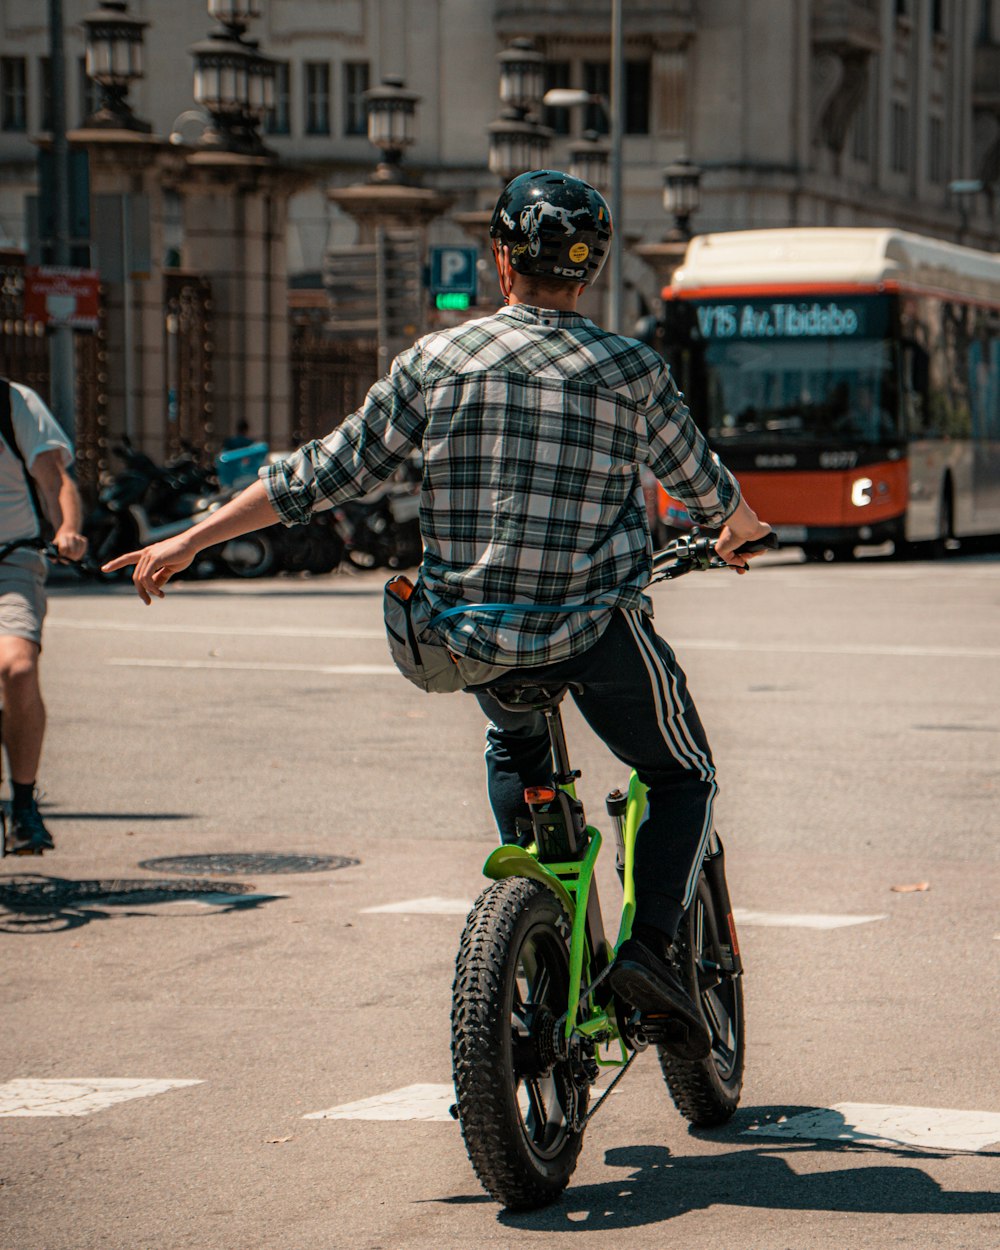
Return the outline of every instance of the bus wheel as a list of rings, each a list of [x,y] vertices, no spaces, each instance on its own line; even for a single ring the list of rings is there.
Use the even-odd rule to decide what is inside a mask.
[[[849,543],[832,543],[823,546],[806,549],[807,559],[812,562],[823,562],[828,563],[839,561],[852,560],[854,553],[854,545]]]

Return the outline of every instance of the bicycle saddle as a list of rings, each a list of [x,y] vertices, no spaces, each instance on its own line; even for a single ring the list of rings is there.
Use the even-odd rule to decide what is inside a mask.
[[[561,702],[568,690],[582,692],[582,687],[577,683],[566,683],[551,685],[545,685],[525,679],[495,681],[486,687],[488,693],[507,710],[541,710],[547,707],[555,707]]]

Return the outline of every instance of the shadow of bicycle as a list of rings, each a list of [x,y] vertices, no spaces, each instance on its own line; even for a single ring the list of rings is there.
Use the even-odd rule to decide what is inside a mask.
[[[834,1160],[843,1154],[883,1154],[895,1159],[927,1160],[928,1152],[853,1141],[794,1142],[785,1140],[708,1155],[678,1156],[662,1145],[638,1145],[608,1149],[604,1160],[610,1168],[626,1170],[626,1175],[606,1182],[571,1187],[554,1206],[528,1213],[498,1212],[498,1221],[505,1226],[545,1232],[610,1231],[660,1223],[716,1205],[773,1210],[908,1215],[957,1215],[1000,1214],[1000,1194],[991,1191],[947,1190],[920,1168],[910,1164],[882,1164],[837,1168]],[[778,1117],[778,1109],[755,1109],[754,1120]],[[779,1114],[790,1117],[816,1108],[783,1108]],[[731,1141],[740,1130],[736,1122],[722,1137]],[[967,1157],[940,1150],[933,1157]],[[748,1109],[742,1110],[738,1121],[747,1126]],[[810,1171],[809,1158],[815,1159],[816,1167]]]
[[[253,909],[283,896],[255,892],[254,886],[230,881],[123,879],[75,880],[25,873],[0,880],[0,931],[19,934],[58,932],[118,916],[144,916],[154,918],[184,915],[182,911],[151,912],[144,909],[162,904],[195,903],[204,905],[208,915]]]

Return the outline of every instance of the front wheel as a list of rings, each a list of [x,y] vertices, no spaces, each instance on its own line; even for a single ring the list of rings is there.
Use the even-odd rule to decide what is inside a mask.
[[[744,1014],[742,979],[725,971],[720,939],[720,925],[726,921],[717,915],[708,883],[702,874],[692,904],[684,918],[677,939],[681,968],[692,996],[700,1006],[712,1040],[712,1050],[707,1058],[695,1061],[681,1060],[658,1047],[660,1065],[671,1096],[681,1114],[697,1127],[717,1127],[729,1121],[738,1106],[742,1085],[745,1045]]]
[[[463,930],[453,987],[452,1052],[458,1115],[470,1161],[485,1190],[510,1210],[532,1210],[554,1201],[568,1184],[579,1156],[589,1090],[586,1077],[574,1072],[571,1061],[555,1057],[556,1022],[566,1011],[569,981],[569,920],[561,903],[543,884],[522,878],[509,878],[489,886],[476,902]]]

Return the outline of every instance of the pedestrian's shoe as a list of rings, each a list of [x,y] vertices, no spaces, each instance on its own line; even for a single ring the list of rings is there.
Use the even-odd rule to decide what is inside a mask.
[[[46,827],[34,802],[30,804],[13,810],[11,814],[9,832],[10,852],[15,855],[40,855],[46,850],[54,849],[54,842]]]
[[[706,1058],[711,1052],[711,1036],[698,1007],[687,991],[677,968],[638,938],[632,936],[620,947],[609,976],[611,988],[617,997],[642,1013],[644,1023],[652,1039],[678,1058],[691,1061]]]

